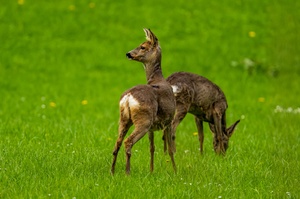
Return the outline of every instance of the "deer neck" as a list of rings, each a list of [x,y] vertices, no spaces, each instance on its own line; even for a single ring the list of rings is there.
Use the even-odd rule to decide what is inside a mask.
[[[148,84],[154,84],[161,81],[163,79],[164,79],[161,68],[161,61],[160,59],[155,62],[151,63],[145,63],[144,65],[146,73],[147,80]]]

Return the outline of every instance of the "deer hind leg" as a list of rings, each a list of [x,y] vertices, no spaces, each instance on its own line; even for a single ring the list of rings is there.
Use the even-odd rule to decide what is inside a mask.
[[[151,126],[151,121],[150,123],[149,118],[144,118],[140,120],[138,124],[135,124],[135,128],[131,135],[124,141],[126,156],[126,174],[129,175],[130,173],[130,164],[131,150],[134,144],[142,138],[149,130]]]
[[[176,143],[175,145],[176,131],[177,127],[180,123],[185,117],[188,111],[188,107],[187,107],[183,104],[177,102],[176,106],[176,110],[174,118],[171,125],[171,131],[170,135],[173,143],[172,146],[174,154],[176,151]],[[163,138],[164,142],[164,151],[166,154],[167,148],[167,143],[165,131],[164,132]]]
[[[154,154],[155,150],[154,139],[154,135],[153,131],[150,130],[148,133],[149,137],[150,145],[150,157],[151,155],[150,159],[151,157],[150,162],[150,172],[153,172],[154,164]]]
[[[125,137],[129,129],[132,125],[133,124],[129,121],[124,121],[120,120],[119,129],[119,135],[115,144],[115,146],[113,152],[113,156],[114,156],[111,169],[111,173],[114,174],[116,161],[117,160],[117,156],[120,148]]]
[[[195,120],[198,132],[198,137],[200,145],[200,152],[202,155],[203,151],[203,143],[204,139],[203,124],[203,120],[199,118],[196,116],[195,115]]]

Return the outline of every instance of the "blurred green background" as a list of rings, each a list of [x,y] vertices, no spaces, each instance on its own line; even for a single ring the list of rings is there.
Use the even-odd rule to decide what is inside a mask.
[[[192,117],[188,116],[178,128],[178,132],[176,160],[179,168],[179,175],[173,178],[166,174],[165,167],[172,172],[163,161],[157,170],[157,174],[149,178],[149,183],[163,186],[171,180],[174,186],[167,187],[170,195],[164,195],[155,188],[148,188],[135,197],[153,196],[170,198],[173,194],[183,197],[196,197],[201,193],[203,197],[215,198],[222,196],[241,198],[270,198],[297,197],[299,190],[296,185],[299,181],[299,139],[300,47],[299,35],[300,25],[300,1],[280,0],[249,1],[235,0],[213,1],[202,0],[196,1],[137,1],[133,0],[115,1],[54,0],[50,1],[18,0],[8,1],[0,0],[0,168],[0,197],[6,198],[25,197],[48,197],[48,192],[57,197],[71,197],[73,192],[79,196],[116,198],[133,197],[130,193],[138,190],[123,183],[124,158],[120,157],[117,169],[121,178],[111,178],[109,172],[111,153],[117,134],[119,96],[127,89],[138,84],[145,84],[146,80],[142,64],[126,60],[125,53],[136,47],[145,40],[142,28],[150,28],[158,37],[162,50],[162,67],[165,78],[176,71],[189,71],[206,77],[220,86],[225,93],[228,101],[227,119],[229,125],[239,118],[243,119],[233,137],[226,161],[219,160],[213,153],[211,135],[206,127],[205,151],[207,155],[199,156],[197,149],[198,141],[192,134],[196,130]],[[132,171],[137,173],[128,184],[145,183],[144,176],[148,175],[148,139],[142,139],[135,147],[144,153],[133,155]],[[181,178],[189,178],[200,183],[199,187],[182,192]],[[211,179],[235,184],[220,188],[203,189],[205,184],[213,183]],[[162,155],[161,133],[156,136],[157,152]],[[259,174],[250,175],[257,159],[261,160],[257,170]],[[228,172],[220,172],[229,166],[236,173],[236,179]],[[99,176],[107,186],[87,188],[95,183],[99,185]],[[116,190],[130,190],[126,195],[114,195]],[[185,150],[192,151],[193,158],[185,159]],[[210,165],[221,164],[219,173]],[[249,174],[245,185],[240,180]],[[49,151],[57,152],[55,156],[48,156]],[[33,184],[29,182],[33,175],[36,180]],[[74,151],[78,151],[78,156],[69,155]],[[186,168],[193,168],[191,172],[186,174]],[[106,194],[96,194],[106,189]],[[70,142],[74,149],[69,151]],[[160,156],[155,161],[159,163]],[[200,172],[206,170],[207,174]]]

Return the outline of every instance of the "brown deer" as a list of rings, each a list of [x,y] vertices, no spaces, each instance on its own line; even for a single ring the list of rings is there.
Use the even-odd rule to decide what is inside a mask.
[[[167,80],[171,85],[176,99],[176,113],[173,121],[172,122],[172,139],[175,139],[175,135],[176,129],[180,122],[183,120],[187,113],[190,113],[194,115],[198,131],[198,136],[200,144],[200,152],[203,153],[203,142],[204,138],[203,129],[203,121],[208,122],[211,130],[214,136],[213,143],[214,149],[216,153],[225,155],[228,145],[229,139],[233,133],[236,126],[241,120],[238,120],[228,128],[226,128],[226,119],[225,112],[228,107],[225,95],[217,85],[204,77],[195,74],[184,72],[177,72],[168,77]],[[166,140],[165,142],[165,151],[166,149]],[[174,144],[174,152],[176,150]]]
[[[114,156],[111,169],[111,173],[114,174],[118,152],[121,146],[125,136],[130,127],[134,125],[134,130],[128,138],[124,142],[126,157],[126,173],[130,175],[130,164],[131,150],[134,144],[144,136],[148,132],[150,144],[150,152],[151,156],[150,163],[150,171],[153,172],[154,153],[155,149],[153,132],[157,130],[162,130],[167,141],[169,155],[171,159],[173,167],[176,173],[176,167],[174,159],[173,148],[174,145],[171,136],[171,123],[175,113],[176,104],[171,85],[164,79],[161,67],[161,49],[157,37],[148,29],[144,29],[147,41],[143,43],[135,49],[127,53],[126,55],[128,59],[137,61],[143,63],[147,79],[147,85],[138,85],[124,92],[120,98],[120,102],[119,135],[114,148],[113,155]]]

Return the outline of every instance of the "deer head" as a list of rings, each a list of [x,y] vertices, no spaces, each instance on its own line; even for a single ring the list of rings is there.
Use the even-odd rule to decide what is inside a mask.
[[[152,33],[150,29],[144,29],[144,31],[146,35],[146,40],[148,40],[144,42],[135,49],[130,51],[126,55],[128,59],[137,61],[141,62],[145,64],[151,62],[157,62],[157,59],[161,59],[161,52],[158,40],[156,36]]]
[[[222,135],[221,139],[221,143],[217,138],[215,134],[213,144],[214,145],[214,149],[217,154],[221,154],[225,155],[226,151],[228,148],[229,144],[229,140],[232,135],[234,132],[235,128],[240,121],[241,120],[238,120],[228,128],[226,130]]]

